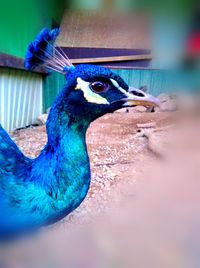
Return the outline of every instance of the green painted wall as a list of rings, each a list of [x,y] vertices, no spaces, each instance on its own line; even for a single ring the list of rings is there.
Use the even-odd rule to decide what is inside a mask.
[[[14,56],[20,57],[24,57],[26,50],[27,46],[35,37],[38,32],[44,27],[51,27],[52,19],[53,19],[59,22],[62,15],[64,8],[60,8],[65,5],[65,1],[59,0],[15,0],[9,1],[5,0],[1,0],[0,5],[0,52],[10,54]]]
[[[65,84],[65,79],[64,75],[57,73],[53,73],[50,75],[46,76],[43,80],[43,111],[46,112],[46,111],[52,104],[58,94],[63,88]]]

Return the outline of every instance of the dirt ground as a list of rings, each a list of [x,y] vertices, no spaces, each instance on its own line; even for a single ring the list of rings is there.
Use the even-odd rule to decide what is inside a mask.
[[[112,195],[113,189],[120,188],[117,184],[130,181],[138,183],[137,178],[138,176],[144,169],[149,160],[156,157],[155,153],[149,150],[148,141],[146,137],[142,137],[139,133],[140,129],[137,125],[153,123],[156,128],[164,127],[171,124],[175,119],[173,113],[134,113],[130,111],[130,113],[120,112],[105,116],[92,123],[87,134],[87,142],[92,174],[91,186],[86,200],[79,210],[89,210],[98,211],[106,209],[103,200],[109,201],[109,195]],[[37,156],[45,144],[46,142],[46,131],[45,126],[39,126],[20,130],[13,133],[13,137],[16,143],[26,155],[33,158]],[[93,201],[101,199],[101,202],[96,203]],[[69,217],[72,218],[73,214]]]
[[[28,262],[34,264],[30,267],[75,267],[79,268],[108,267],[168,268],[199,267],[200,239],[200,212],[199,207],[200,201],[199,190],[200,160],[199,119],[177,113],[131,113],[116,113],[102,117],[91,125],[87,134],[87,138],[92,174],[92,180],[90,190],[86,199],[78,209],[63,220],[52,226],[43,229],[27,246],[27,242],[21,245],[21,256],[26,255]],[[33,157],[37,155],[46,142],[45,126],[23,129],[12,134],[13,138],[26,155]],[[17,247],[19,253],[20,244],[16,243],[10,254],[15,257]],[[12,263],[18,263],[13,261],[7,267],[13,268]],[[44,251],[48,253],[44,256]]]

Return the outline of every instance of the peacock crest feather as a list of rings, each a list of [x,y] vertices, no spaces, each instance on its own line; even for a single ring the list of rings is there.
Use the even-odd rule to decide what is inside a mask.
[[[27,70],[32,70],[39,66],[42,66],[47,69],[53,71],[65,74],[68,72],[70,68],[74,68],[73,64],[72,64],[67,56],[60,47],[56,46],[55,42],[60,32],[60,28],[56,28],[51,30],[44,28],[36,37],[34,41],[29,44],[31,45],[29,45],[26,53],[24,65]]]

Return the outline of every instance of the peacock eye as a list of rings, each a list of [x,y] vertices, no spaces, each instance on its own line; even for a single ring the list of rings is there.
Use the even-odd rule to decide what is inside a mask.
[[[90,89],[91,88],[93,92],[97,93],[101,93],[106,92],[109,88],[110,87],[108,83],[99,81],[94,81],[96,82],[92,82],[90,85]]]

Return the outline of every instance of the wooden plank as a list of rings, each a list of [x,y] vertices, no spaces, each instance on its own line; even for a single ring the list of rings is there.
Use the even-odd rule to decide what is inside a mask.
[[[8,54],[2,53],[0,53],[0,67],[11,68],[22,70],[25,70],[24,65],[24,59],[13,56]],[[45,74],[48,72],[44,69],[45,68],[40,67],[38,67],[34,70],[30,72]]]
[[[72,59],[71,58],[71,62],[74,64],[87,63],[96,63],[113,62],[127,61],[144,60],[151,60],[152,58],[152,56],[150,55],[130,55],[128,56],[120,56],[106,57],[90,58]]]

